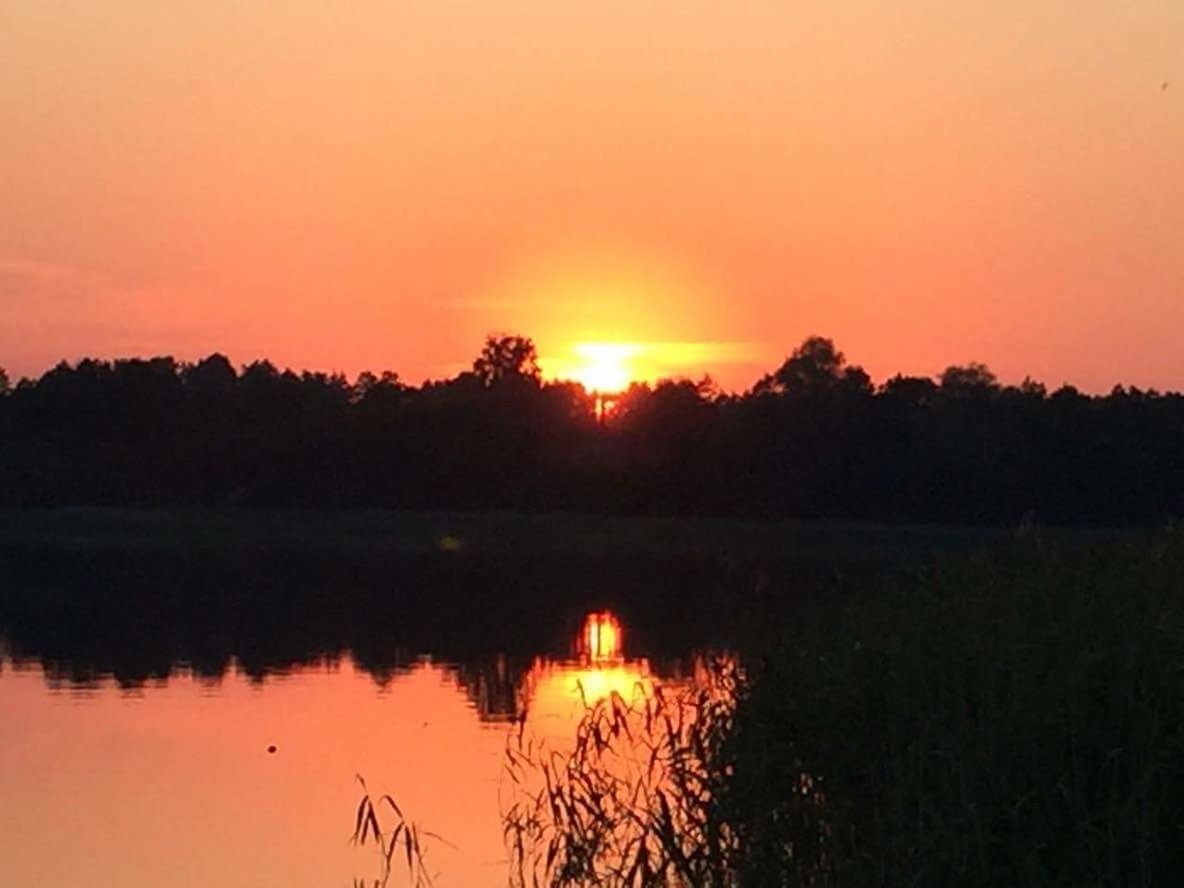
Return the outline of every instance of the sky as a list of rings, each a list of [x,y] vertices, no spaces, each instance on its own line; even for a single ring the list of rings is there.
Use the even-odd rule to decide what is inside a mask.
[[[37,375],[61,359],[169,354],[188,361],[218,350],[241,364],[262,356],[284,366],[346,371],[394,369],[411,382],[451,375],[469,364],[490,331],[533,336],[549,373],[568,371],[594,343],[627,344],[636,376],[710,374],[727,388],[745,389],[810,334],[827,335],[878,381],[896,372],[935,374],[949,364],[983,360],[1007,382],[1026,376],[1103,392],[1116,383],[1184,389],[1184,4],[1176,0],[831,0],[827,3],[753,0],[496,0],[355,0],[349,4],[303,0],[106,0],[102,3],[0,0],[0,357],[11,376]]]

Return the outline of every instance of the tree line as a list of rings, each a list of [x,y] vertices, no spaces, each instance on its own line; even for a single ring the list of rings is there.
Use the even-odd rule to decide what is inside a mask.
[[[610,401],[600,401],[577,383],[542,379],[533,342],[522,336],[493,336],[465,373],[412,386],[393,373],[363,373],[351,382],[340,374],[282,371],[266,360],[237,368],[222,354],[185,364],[168,357],[62,363],[35,380],[0,384],[0,505],[387,507],[413,509],[517,509],[973,524],[1157,524],[1184,514],[1184,395],[1121,387],[1099,397],[1065,386],[1051,392],[1034,380],[1006,387],[981,363],[950,367],[937,378],[898,375],[877,386],[827,338],[809,337],[778,367],[741,395],[720,392],[708,378],[636,383]]]

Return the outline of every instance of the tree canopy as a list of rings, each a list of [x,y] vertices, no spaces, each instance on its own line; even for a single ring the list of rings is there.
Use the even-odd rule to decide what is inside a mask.
[[[480,354],[473,362],[473,372],[485,387],[508,383],[519,383],[538,384],[540,377],[536,347],[531,339],[517,335],[488,336]]]
[[[1104,396],[1088,396],[1067,385],[1051,392],[1035,380],[1005,386],[982,364],[955,365],[933,378],[895,375],[878,387],[827,338],[809,337],[746,394],[723,394],[707,379],[635,383],[601,414],[596,399],[576,383],[543,380],[534,343],[522,335],[488,337],[469,372],[412,387],[392,371],[361,373],[354,382],[336,374],[281,369],[263,359],[238,367],[218,353],[190,365],[167,357],[62,363],[35,380],[25,380],[0,399],[0,505],[73,504],[156,505],[240,503],[276,507],[511,508],[988,524],[1017,524],[1025,515],[1049,523],[1110,525],[1159,522],[1184,515],[1184,396],[1119,387]]]

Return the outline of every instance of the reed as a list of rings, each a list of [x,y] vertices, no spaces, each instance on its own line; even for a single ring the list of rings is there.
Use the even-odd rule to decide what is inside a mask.
[[[1176,531],[1145,542],[1067,556],[1031,540],[1002,555],[944,562],[793,623],[743,692],[722,756],[736,768],[720,799],[721,819],[734,825],[743,851],[738,876],[749,885],[886,886],[1145,886],[1170,884],[1184,869],[1184,536]]]
[[[720,757],[724,740],[732,726],[739,673],[733,660],[719,659],[708,670],[708,680],[690,689],[674,690],[658,685],[649,690],[638,683],[628,699],[617,691],[597,700],[584,700],[584,711],[570,748],[557,747],[527,733],[524,719],[506,745],[506,769],[512,789],[503,804],[504,829],[511,860],[510,884],[518,888],[618,885],[730,886],[737,847],[735,832],[718,818],[714,802],[725,773]]]
[[[417,888],[430,888],[432,879],[426,864],[420,829],[416,823],[408,820],[391,794],[383,794],[376,803],[371,796],[363,778],[359,774],[357,778],[363,793],[356,811],[354,831],[350,841],[362,848],[370,840],[376,845],[381,859],[380,867],[381,875],[368,884],[355,878],[353,888],[387,888],[395,871],[405,872],[406,883]],[[387,811],[387,817],[380,818],[380,810]]]
[[[586,886],[812,886],[1137,886],[1172,884],[1184,867],[1184,534],[1178,530],[1144,540],[1066,554],[1032,536],[1005,551],[941,561],[798,613],[770,649],[746,658],[743,674],[732,661],[716,662],[709,681],[683,692],[659,687],[587,700],[572,743],[555,745],[531,736],[523,719],[506,744],[509,793],[502,805],[514,888],[582,888]],[[388,874],[396,845],[423,870],[417,836],[390,800],[398,824],[380,844]],[[356,836],[381,835],[368,796],[359,808]]]

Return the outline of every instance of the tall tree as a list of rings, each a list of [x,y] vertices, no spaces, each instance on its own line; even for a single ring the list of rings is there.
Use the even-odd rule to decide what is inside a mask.
[[[956,397],[971,397],[988,395],[999,390],[1000,386],[994,373],[984,363],[972,362],[966,365],[948,367],[941,375],[940,384],[942,393]]]
[[[774,372],[763,377],[754,388],[754,394],[774,394],[801,397],[827,394],[839,388],[866,393],[871,393],[870,378],[861,367],[847,365],[845,357],[836,347],[832,339],[818,336],[811,336],[795,349],[791,356]]]
[[[473,362],[473,373],[487,387],[506,382],[529,382],[537,385],[540,380],[536,346],[530,338],[518,335],[492,335],[487,337],[481,353]]]

